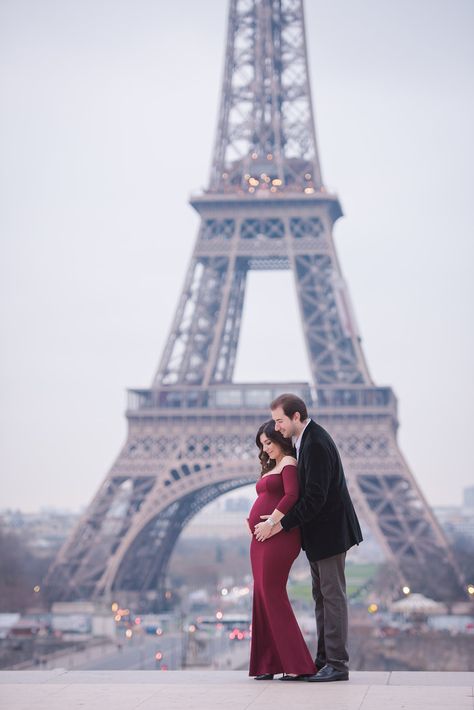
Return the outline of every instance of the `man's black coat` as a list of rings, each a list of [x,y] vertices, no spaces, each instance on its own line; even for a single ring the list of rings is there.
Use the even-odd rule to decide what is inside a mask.
[[[354,545],[362,542],[362,532],[348,490],[341,460],[336,445],[326,430],[312,420],[304,431],[298,456],[298,476],[300,488],[300,498],[293,508],[281,519],[282,528],[287,531],[296,526],[300,526],[302,535],[302,546],[310,562],[318,561],[346,551]]]

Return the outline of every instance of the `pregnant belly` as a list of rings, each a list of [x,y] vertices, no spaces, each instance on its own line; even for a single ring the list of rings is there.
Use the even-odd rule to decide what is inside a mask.
[[[257,498],[250,511],[249,516],[249,524],[252,531],[254,530],[256,524],[264,522],[260,516],[263,515],[270,515],[274,511],[279,498],[262,494]]]

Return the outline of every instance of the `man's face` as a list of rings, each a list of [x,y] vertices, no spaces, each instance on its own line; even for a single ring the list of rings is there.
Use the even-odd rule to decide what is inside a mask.
[[[284,412],[282,407],[278,407],[274,410],[272,410],[272,417],[275,423],[275,429],[280,432],[284,437],[289,438],[296,435],[296,422],[299,422],[300,413],[296,412],[293,416],[293,418],[288,417]]]

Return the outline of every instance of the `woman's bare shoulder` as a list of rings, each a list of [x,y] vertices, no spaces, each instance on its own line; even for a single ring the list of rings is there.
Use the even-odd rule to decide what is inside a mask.
[[[282,468],[289,465],[297,466],[297,459],[292,456],[288,455],[284,456],[280,463],[281,467]]]

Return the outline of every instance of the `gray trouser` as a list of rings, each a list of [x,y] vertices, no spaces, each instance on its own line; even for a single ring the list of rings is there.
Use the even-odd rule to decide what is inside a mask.
[[[312,578],[312,592],[315,603],[315,611],[318,640],[316,664],[319,669],[327,663],[340,671],[348,670],[348,652],[347,647],[348,625],[348,617],[345,576],[345,562],[346,552],[315,562],[310,562]]]

